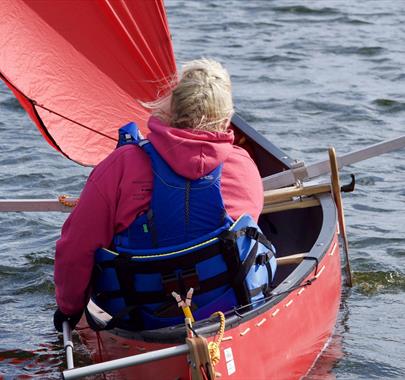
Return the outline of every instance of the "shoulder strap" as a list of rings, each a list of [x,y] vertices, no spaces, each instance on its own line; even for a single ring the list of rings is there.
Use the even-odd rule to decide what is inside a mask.
[[[143,137],[138,129],[137,125],[133,122],[129,122],[129,123],[125,125],[119,129],[119,137],[118,142],[116,148],[118,148],[124,145],[131,144],[139,144]]]

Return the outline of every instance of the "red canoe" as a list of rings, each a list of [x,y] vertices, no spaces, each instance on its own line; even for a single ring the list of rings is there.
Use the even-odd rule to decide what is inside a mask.
[[[328,343],[334,329],[340,301],[341,283],[341,268],[337,235],[337,215],[335,205],[330,193],[326,192],[316,196],[302,197],[265,206],[264,212],[260,219],[260,225],[277,247],[279,265],[272,295],[265,304],[249,312],[236,311],[227,314],[225,334],[220,346],[220,360],[214,370],[221,374],[223,379],[298,379],[306,375]],[[88,347],[94,362],[103,362],[184,344],[186,333],[184,325],[148,331],[129,331],[117,329],[95,333],[83,320],[78,330],[82,342]],[[263,177],[273,174],[291,166],[292,162],[286,155],[253,130],[240,117],[234,117],[233,122],[235,130],[240,132],[242,142],[255,159]],[[127,379],[190,379],[187,356],[184,354],[123,369],[111,374],[112,378]],[[213,341],[219,329],[218,321],[205,320],[194,323],[195,332]],[[102,320],[108,318],[105,313],[90,303],[89,308],[95,319]],[[66,378],[73,371],[65,371]]]

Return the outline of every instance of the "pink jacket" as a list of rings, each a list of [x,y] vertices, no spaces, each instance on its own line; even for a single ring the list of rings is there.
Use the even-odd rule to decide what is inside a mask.
[[[54,280],[56,289],[56,301],[62,312],[69,315],[75,314],[82,310],[88,301],[90,290],[90,282],[94,260],[94,253],[98,248],[110,246],[113,236],[128,227],[138,214],[148,209],[151,197],[152,173],[149,157],[138,146],[128,145],[116,150],[94,168],[81,194],[79,202],[62,227],[61,236],[56,245]],[[263,188],[261,178],[255,164],[246,151],[232,144],[235,138],[232,130],[223,133],[175,129],[165,125],[153,116],[149,121],[150,132],[147,137],[162,156],[175,172],[190,179],[197,179],[211,171],[223,162],[221,189],[227,213],[234,219],[247,212],[257,220],[263,206]]]

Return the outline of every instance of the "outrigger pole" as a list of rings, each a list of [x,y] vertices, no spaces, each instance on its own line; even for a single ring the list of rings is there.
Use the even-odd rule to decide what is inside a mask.
[[[265,190],[278,189],[287,186],[296,184],[296,183],[330,173],[330,161],[329,159],[309,165],[305,165],[302,161],[297,163],[293,168],[264,178],[263,183]],[[405,135],[394,139],[384,141],[356,151],[345,154],[337,158],[338,168],[340,169],[345,166],[371,158],[386,153],[397,150],[405,147]]]
[[[127,357],[90,365],[84,367],[69,369],[63,371],[63,378],[67,380],[84,378],[84,377],[98,374],[136,365],[148,363],[150,362],[168,358],[185,354],[189,352],[189,347],[186,343],[182,345],[176,346]]]

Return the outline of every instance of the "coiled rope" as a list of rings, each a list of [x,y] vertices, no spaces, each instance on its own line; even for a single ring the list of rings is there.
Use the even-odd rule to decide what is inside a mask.
[[[78,204],[79,200],[79,198],[73,199],[74,200],[69,200],[70,197],[68,195],[64,194],[59,196],[58,197],[58,201],[63,205],[69,207],[74,207]]]
[[[225,316],[223,312],[219,311],[217,311],[211,315],[211,317],[218,316],[220,320],[220,326],[216,336],[215,340],[208,343],[208,347],[209,353],[213,366],[214,366],[219,363],[220,359],[220,345],[224,335],[225,327]]]

